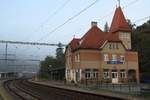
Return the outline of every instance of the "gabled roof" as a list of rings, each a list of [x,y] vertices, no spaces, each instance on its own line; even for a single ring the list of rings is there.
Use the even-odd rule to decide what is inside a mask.
[[[70,45],[71,50],[76,50],[74,49],[78,48],[80,39],[74,38],[73,38],[69,45]]]
[[[126,20],[122,11],[121,7],[117,7],[112,21],[111,27],[109,32],[104,32],[99,28],[97,26],[94,22],[94,24],[85,34],[81,39],[78,39],[74,38],[70,43],[71,50],[84,49],[98,49],[102,48],[105,44],[105,43],[110,42],[121,42],[123,44],[121,40],[120,40],[118,35],[117,32],[120,31],[131,32],[131,29],[128,24]]]
[[[104,41],[104,37],[106,36],[106,33],[102,32],[101,29],[96,26],[92,26],[94,27],[90,27],[92,28],[81,38],[80,43],[80,48],[88,48],[95,49],[99,48],[103,41]]]
[[[124,31],[131,32],[131,29],[128,24],[122,11],[121,7],[117,7],[119,8],[116,8],[115,14],[114,14],[112,22],[110,29],[110,33],[111,32]]]

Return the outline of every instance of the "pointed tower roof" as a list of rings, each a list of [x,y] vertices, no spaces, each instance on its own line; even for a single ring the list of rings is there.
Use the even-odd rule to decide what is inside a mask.
[[[124,31],[131,32],[131,29],[128,24],[122,11],[121,7],[119,6],[120,7],[116,8],[115,14],[114,14],[111,26],[110,31],[111,32]]]

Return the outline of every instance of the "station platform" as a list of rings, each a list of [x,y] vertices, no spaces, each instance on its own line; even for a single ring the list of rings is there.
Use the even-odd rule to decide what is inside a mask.
[[[83,86],[79,86],[74,84],[69,84],[62,81],[40,81],[30,80],[30,81],[35,83],[44,85],[49,86],[61,88],[73,90],[82,92],[86,92],[96,94],[108,96],[118,97],[120,98],[124,98],[130,100],[147,100],[143,98],[135,95],[131,95],[123,93],[122,93],[111,91],[101,89],[97,89],[90,87]]]

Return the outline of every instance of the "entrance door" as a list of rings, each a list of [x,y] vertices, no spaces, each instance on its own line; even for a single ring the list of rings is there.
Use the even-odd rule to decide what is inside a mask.
[[[118,83],[118,72],[112,72],[112,83]]]

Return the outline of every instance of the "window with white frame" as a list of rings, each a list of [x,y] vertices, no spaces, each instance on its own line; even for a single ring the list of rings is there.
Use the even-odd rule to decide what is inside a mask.
[[[104,70],[103,74],[103,78],[106,79],[110,78],[109,77],[109,70]]]
[[[109,59],[108,54],[104,54],[104,61],[109,61]]]
[[[77,56],[75,54],[75,62],[77,62]]]
[[[114,54],[112,56],[112,61],[117,61],[117,56],[118,55]]]
[[[91,79],[92,75],[91,74],[91,69],[85,69],[85,78],[87,79]]]
[[[122,55],[120,57],[120,62],[125,62],[125,57],[126,56]]]
[[[80,62],[80,55],[78,53],[77,58],[78,60],[76,61]]]
[[[120,77],[122,78],[126,78],[126,71],[125,70],[121,70],[120,73]]]
[[[93,69],[93,77],[94,79],[98,79],[98,69]]]

